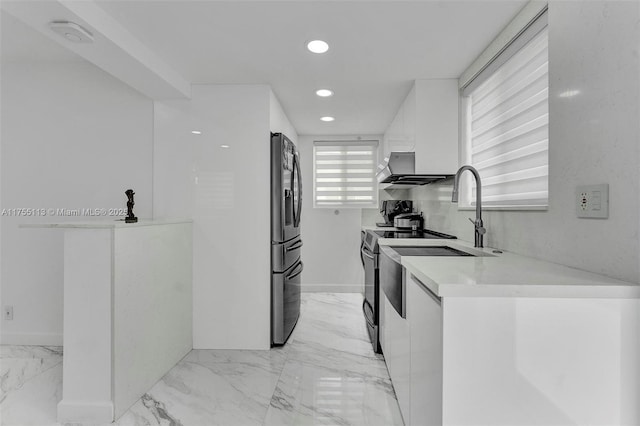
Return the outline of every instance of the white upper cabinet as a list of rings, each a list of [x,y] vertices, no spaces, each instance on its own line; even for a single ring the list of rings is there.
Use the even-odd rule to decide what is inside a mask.
[[[387,158],[390,152],[394,151],[394,149],[400,140],[402,139],[404,115],[404,105],[401,106],[393,120],[389,125],[386,130],[383,137],[383,158]]]
[[[407,96],[403,104],[403,133],[405,141],[406,150],[414,150],[416,142],[416,92],[415,84],[414,86]]]
[[[454,174],[458,167],[458,83],[456,79],[437,79],[433,80],[416,80],[413,86],[384,135],[383,149],[385,158],[391,151],[412,151],[416,153],[416,173],[423,174]]]
[[[383,144],[384,152],[384,157],[387,157],[390,152],[397,152],[414,151],[415,143],[415,117],[416,113],[415,90],[415,85],[409,93],[397,112],[395,117],[388,127],[384,135]]]

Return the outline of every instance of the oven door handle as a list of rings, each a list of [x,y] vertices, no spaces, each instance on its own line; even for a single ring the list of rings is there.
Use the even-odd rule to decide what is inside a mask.
[[[303,264],[301,261],[299,264],[299,268],[300,267],[298,271],[287,276],[286,275],[286,280],[290,280],[298,276],[302,273],[303,269]],[[296,268],[297,270],[297,267]]]
[[[375,327],[375,325],[367,316],[365,307],[368,306],[372,313],[373,312],[373,308],[372,310],[370,303],[365,299],[364,298],[362,307],[365,319],[368,325],[372,327]]]
[[[367,247],[363,247],[363,249],[361,251],[362,254],[367,257],[373,260],[375,259],[375,256],[373,254],[369,254],[367,249],[365,248]]]
[[[368,252],[367,254],[367,249],[362,249],[362,254],[368,257],[369,259],[374,260],[375,258],[374,256],[369,254]]]

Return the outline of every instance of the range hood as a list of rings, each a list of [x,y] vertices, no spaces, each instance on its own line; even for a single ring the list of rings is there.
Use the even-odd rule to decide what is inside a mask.
[[[398,188],[402,186],[410,187],[419,185],[423,185],[442,180],[452,177],[454,175],[440,174],[415,174],[415,152],[391,152],[381,165],[378,166],[378,171],[376,175],[378,182],[382,184],[388,184]]]

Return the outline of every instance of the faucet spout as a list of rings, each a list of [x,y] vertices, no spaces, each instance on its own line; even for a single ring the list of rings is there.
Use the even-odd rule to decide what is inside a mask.
[[[481,192],[481,180],[478,171],[473,167],[469,165],[464,165],[455,173],[452,197],[452,202],[458,203],[458,194],[460,177],[464,171],[468,170],[473,174],[476,184],[476,217],[475,221],[471,220],[474,225],[474,247],[483,247],[483,236],[486,232],[486,230],[483,226],[482,215]]]

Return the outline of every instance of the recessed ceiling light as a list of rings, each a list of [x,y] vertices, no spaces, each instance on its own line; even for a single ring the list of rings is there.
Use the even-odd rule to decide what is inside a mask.
[[[316,91],[317,96],[322,97],[329,97],[333,95],[333,91],[332,91],[328,89],[320,89]]]
[[[226,149],[230,148],[230,146],[225,144],[221,145],[220,146],[220,147]]]
[[[195,135],[201,135],[202,133],[201,131],[197,130],[192,130],[191,133]]]
[[[322,121],[327,122],[331,122],[335,120],[335,118],[331,116],[324,116],[319,119]]]
[[[314,53],[318,53],[319,54],[327,52],[329,50],[329,46],[325,41],[319,40],[313,40],[307,43],[307,49],[312,52]]]

